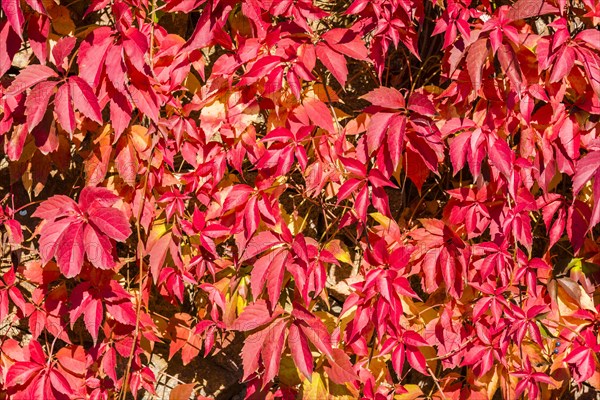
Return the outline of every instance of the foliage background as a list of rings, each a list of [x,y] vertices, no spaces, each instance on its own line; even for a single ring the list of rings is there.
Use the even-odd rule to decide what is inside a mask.
[[[370,1],[96,0],[92,1],[4,0],[0,22],[0,103],[2,256],[0,290],[0,398],[120,398],[133,397],[306,398],[568,398],[593,395],[600,386],[600,242],[600,3],[596,1]]]

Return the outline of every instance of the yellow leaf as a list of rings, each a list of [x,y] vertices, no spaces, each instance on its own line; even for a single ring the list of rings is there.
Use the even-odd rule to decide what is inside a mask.
[[[551,280],[548,284],[548,290],[550,294],[556,301],[560,315],[565,316],[569,316],[581,308],[587,309],[595,311],[593,304],[593,300],[578,283],[568,278],[562,278],[558,280]]]
[[[307,379],[300,375],[298,370],[293,360],[290,356],[284,356],[281,360],[280,364],[279,375],[278,375],[280,382],[287,386],[294,386],[298,385],[302,383],[303,377],[306,381]]]
[[[492,399],[499,386],[500,376],[498,372],[498,366],[496,365],[489,371],[481,377],[475,379],[474,385],[474,389],[478,392],[484,395],[485,399],[486,398]]]
[[[353,265],[352,260],[350,254],[346,245],[338,239],[334,239],[329,242],[325,245],[325,249],[332,253],[333,256],[339,261],[348,264]]]
[[[301,390],[301,398],[304,400],[317,400],[328,399],[329,397],[321,375],[317,372],[313,372],[311,381],[305,379],[302,385]]]
[[[370,213],[369,215],[385,228],[388,229],[393,220],[389,218],[378,212],[374,212],[376,213]]]
[[[138,153],[142,153],[150,147],[151,141],[151,135],[148,135],[148,129],[140,125],[134,125],[129,128],[130,139],[135,148]]]
[[[420,398],[424,396],[423,392],[419,386],[415,384],[406,384],[408,385],[404,385],[404,389],[405,389],[409,392],[401,394],[396,394],[394,397],[395,400],[415,400]]]
[[[328,390],[329,394],[329,399],[334,400],[353,400],[359,397],[359,392],[350,385],[344,385],[336,384],[330,380],[329,382]]]

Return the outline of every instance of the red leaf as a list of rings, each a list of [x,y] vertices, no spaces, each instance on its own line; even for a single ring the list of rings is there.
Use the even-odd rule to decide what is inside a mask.
[[[283,319],[279,319],[272,324],[267,330],[265,336],[264,344],[261,350],[261,356],[266,369],[263,377],[263,381],[265,384],[271,381],[276,376],[279,371],[279,367],[285,338],[286,321]]]
[[[256,61],[252,66],[249,71],[245,73],[239,83],[241,85],[248,85],[253,83],[269,74],[272,71],[281,63],[281,57],[273,55],[269,55],[261,58]]]
[[[246,381],[251,374],[255,374],[258,370],[261,350],[266,337],[265,332],[262,330],[248,336],[245,341],[241,352],[244,374],[241,381]]]
[[[307,339],[303,332],[298,327],[296,324],[292,324],[289,329],[288,340],[288,344],[293,359],[300,372],[311,381],[313,369],[313,358],[308,343]]]
[[[84,316],[84,321],[86,328],[91,335],[95,344],[98,336],[98,331],[101,323],[103,319],[103,305],[101,300],[97,299],[92,299],[88,304],[85,309]]]
[[[19,36],[8,21],[2,20],[0,23],[0,42],[4,44],[0,48],[0,76],[3,76],[10,68],[14,56],[19,50],[20,44],[20,40]]]
[[[345,85],[348,73],[347,65],[345,57],[341,54],[333,50],[328,46],[322,43],[318,43],[316,47],[316,53],[318,58],[340,83],[343,88]]]
[[[223,204],[223,208],[226,210],[232,210],[246,203],[254,189],[247,185],[239,184],[233,186],[231,190],[228,194]]]
[[[84,252],[84,223],[80,222],[70,223],[68,228],[63,233],[60,240],[56,246],[56,259],[60,270],[66,278],[70,278],[74,277],[80,273],[83,264]]]
[[[436,110],[434,105],[432,101],[428,97],[423,94],[419,93],[413,93],[409,98],[408,105],[408,109],[412,111],[422,115],[431,117],[436,114]]]
[[[131,27],[124,34],[123,49],[131,62],[139,71],[143,71],[146,64],[145,60],[145,56],[149,48],[149,42],[148,37],[138,30],[137,28]]]
[[[294,308],[291,315],[298,320],[302,321],[298,325],[303,333],[316,348],[331,359],[333,356],[331,342],[331,337],[326,327],[321,320],[309,312],[298,304],[294,304]]]
[[[19,0],[2,0],[2,9],[9,23],[12,27],[15,32],[22,38],[24,19],[23,13],[21,9],[20,2]]]
[[[573,204],[568,208],[567,225],[567,234],[570,240],[574,250],[576,253],[583,245],[584,239],[589,226],[589,221],[591,216],[591,212],[588,205],[579,200],[575,200]]]
[[[25,103],[26,108],[27,124],[29,132],[41,122],[46,112],[49,100],[54,92],[54,89],[57,84],[57,81],[46,81],[40,83],[34,87],[30,94],[27,97]]]
[[[149,87],[143,87],[147,85],[143,85],[139,87],[134,85],[130,85],[129,88],[131,98],[135,106],[143,113],[149,117],[152,121],[157,122],[159,117],[159,110],[158,99],[154,91]]]
[[[233,330],[244,331],[249,331],[266,324],[270,322],[282,313],[279,308],[274,311],[276,312],[271,312],[268,307],[266,301],[262,299],[259,299],[253,303],[246,306],[241,314],[229,328]]]
[[[102,116],[98,100],[90,86],[82,78],[75,76],[69,78],[69,85],[71,89],[71,93],[74,106],[87,117],[101,124],[102,122]]]
[[[377,88],[360,97],[366,100],[373,104],[373,105],[385,108],[392,109],[402,109],[406,107],[404,96],[396,89],[382,86]]]
[[[574,369],[576,372],[574,378],[579,383],[583,382],[590,378],[594,374],[596,367],[596,363],[594,357],[593,351],[583,346],[579,346],[570,352],[564,360],[565,362],[570,364],[574,364]]]
[[[274,309],[280,297],[282,288],[285,269],[285,264],[288,259],[288,251],[284,250],[280,250],[273,258],[266,273],[267,286],[267,290],[272,309]]]
[[[519,0],[512,4],[506,16],[511,20],[528,19],[526,18],[537,17],[547,14],[552,14],[556,13],[560,10],[545,0]]]
[[[114,319],[123,324],[134,326],[136,323],[136,314],[132,304],[130,301],[122,301],[115,303],[107,303],[106,305],[107,311]]]
[[[97,206],[106,207],[110,207],[116,203],[120,198],[120,197],[108,189],[103,187],[88,187],[83,188],[79,196],[79,203],[82,210],[87,211],[91,211],[91,208]]]
[[[93,30],[80,45],[78,56],[79,76],[84,79],[91,86],[96,88],[99,84],[108,48],[113,44],[113,31],[109,26],[104,26]]]
[[[43,227],[40,233],[39,248],[39,252],[43,263],[46,263],[55,256],[57,246],[63,234],[75,219],[71,218],[66,218],[55,222],[53,221],[48,221]]]
[[[558,82],[560,81],[569,74],[575,64],[576,56],[575,50],[571,47],[565,46],[559,53],[559,57],[557,57],[555,62],[552,68],[552,71],[549,79],[551,83],[552,82]]]
[[[495,167],[506,177],[510,177],[512,169],[513,161],[513,153],[508,145],[504,140],[498,139],[494,144],[489,154],[490,159]]]
[[[116,383],[117,382],[116,369],[116,350],[112,347],[107,347],[106,351],[102,358],[102,369],[106,374],[109,377]]]
[[[38,83],[46,80],[52,77],[58,77],[55,71],[48,67],[42,65],[34,64],[35,65],[30,65],[25,69],[20,72],[6,92],[7,95],[16,95],[32,87]]]
[[[42,65],[46,64],[48,52],[47,50],[48,46],[48,38],[50,30],[50,19],[45,15],[37,14],[39,15],[30,15],[27,28],[27,35],[31,49]]]
[[[355,193],[358,188],[364,181],[355,178],[351,178],[343,184],[337,192],[338,204],[347,198],[351,195]]]
[[[366,134],[367,144],[367,148],[370,154],[379,149],[383,143],[386,133],[392,126],[392,122],[396,122],[395,113],[385,113],[381,112],[374,115],[370,118]]]
[[[512,84],[515,89],[520,90],[523,80],[522,74],[519,61],[515,52],[511,46],[507,44],[502,44],[498,49],[497,53],[498,59],[502,68],[504,72],[508,77]]]
[[[123,242],[131,235],[131,230],[130,225],[125,216],[120,210],[108,207],[102,207],[100,208],[95,208],[89,215],[90,221],[103,233],[116,241]]]
[[[387,142],[389,152],[394,170],[396,170],[400,162],[402,156],[402,152],[404,148],[406,125],[406,117],[398,114],[390,121],[390,128],[388,129]]]
[[[75,117],[73,108],[71,100],[71,96],[68,84],[64,84],[59,87],[55,96],[54,103],[54,110],[56,114],[58,121],[64,130],[71,134],[72,134],[75,128]]]
[[[264,231],[258,233],[250,239],[244,249],[239,261],[242,262],[256,256],[257,255],[270,248],[277,244],[281,243],[281,240],[270,231]]]
[[[319,127],[324,129],[333,134],[336,131],[334,126],[333,121],[330,110],[322,101],[318,100],[309,100],[303,102],[304,108],[308,116],[313,123]]]
[[[322,35],[322,39],[326,41],[332,49],[340,53],[359,60],[363,60],[367,58],[368,53],[367,49],[357,33],[348,29],[339,28],[335,28],[328,31]]]
[[[467,68],[471,81],[473,87],[476,92],[481,88],[482,82],[482,69],[485,61],[489,53],[488,42],[488,38],[481,38],[476,41],[469,47],[466,59]]]
[[[359,378],[354,369],[348,355],[342,349],[333,349],[332,358],[330,361],[331,368],[325,367],[326,372],[333,382],[341,385],[349,382],[353,382]]]
[[[24,239],[22,231],[22,227],[20,223],[14,219],[4,220],[4,226],[7,230],[9,242],[13,244],[21,244]]]
[[[406,350],[406,354],[407,360],[412,367],[423,374],[428,375],[425,357],[417,348],[412,348],[408,347]]]
[[[51,369],[49,373],[49,378],[52,385],[59,393],[63,393],[69,395],[73,394],[73,389],[72,391],[71,386],[64,376],[59,372],[55,369]]]
[[[583,157],[577,162],[575,175],[573,177],[573,194],[576,195],[580,192],[584,185],[596,175],[596,179],[600,178],[600,151],[592,151]],[[600,196],[595,196],[596,200],[600,200]]]
[[[11,387],[20,386],[25,384],[28,382],[37,374],[42,370],[42,366],[40,364],[32,362],[17,362],[11,366],[8,370],[6,377],[6,386],[10,388]]]
[[[128,126],[131,120],[131,116],[133,109],[127,97],[122,93],[111,88],[109,89],[110,101],[110,116],[112,125],[115,132],[115,140],[118,140],[120,136]]]
[[[70,36],[60,38],[52,49],[52,53],[54,60],[55,65],[58,67],[62,67],[63,63],[66,62],[69,56],[72,52],[77,42],[77,38]]]
[[[96,228],[90,225],[86,225],[84,231],[84,237],[85,249],[88,260],[95,266],[100,269],[112,269],[115,265],[115,261],[112,255],[112,245],[107,237],[100,232],[96,231]]]

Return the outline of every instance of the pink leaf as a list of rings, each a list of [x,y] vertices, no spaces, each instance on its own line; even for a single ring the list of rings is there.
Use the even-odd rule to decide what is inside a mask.
[[[132,326],[136,324],[136,315],[135,311],[131,302],[127,300],[115,303],[107,303],[106,306],[107,310],[114,319],[120,323]]]
[[[95,266],[100,269],[112,269],[115,265],[115,261],[112,255],[112,245],[109,240],[105,235],[98,231],[91,225],[86,225],[84,232],[84,237],[85,249],[88,260]]]
[[[62,67],[64,61],[65,63],[72,52],[77,42],[76,37],[69,36],[60,38],[52,50],[52,55],[54,59],[54,62],[57,67]]]
[[[87,117],[101,124],[102,122],[102,116],[98,100],[90,86],[82,78],[75,76],[69,78],[69,84],[74,105],[81,112]]]
[[[42,365],[32,362],[17,362],[11,366],[8,370],[6,377],[6,386],[10,388],[10,387],[21,386],[25,384],[31,380],[42,369]]]
[[[270,322],[279,315],[282,313],[279,309],[272,313],[269,309],[265,300],[260,299],[246,306],[240,316],[235,321],[230,328],[231,330],[245,331],[249,331],[266,324]]]
[[[283,319],[279,319],[270,326],[266,332],[266,334],[263,347],[261,351],[261,356],[266,369],[263,377],[263,382],[269,382],[276,376],[279,371],[279,367],[285,338],[286,321]]]
[[[30,132],[41,122],[46,112],[47,106],[57,84],[57,81],[44,81],[35,86],[27,97],[25,102],[27,121],[27,126]]]
[[[2,0],[2,9],[9,23],[12,27],[15,32],[22,38],[24,19],[23,13],[21,9],[20,2],[19,0]]]
[[[120,197],[108,189],[103,187],[92,187],[86,186],[81,192],[79,196],[79,203],[82,210],[90,212],[91,208],[97,206],[106,207],[110,207],[116,203],[120,198]]]
[[[575,195],[579,193],[585,184],[595,175],[597,176],[596,179],[598,179],[597,173],[600,172],[600,151],[592,151],[583,157],[577,162],[575,175],[573,177],[573,192]],[[600,198],[596,199],[600,201]]]
[[[331,368],[325,367],[327,374],[331,379],[334,382],[338,384],[343,384],[349,382],[353,382],[359,378],[354,369],[348,355],[344,351],[340,349],[333,349],[332,355],[332,359],[330,360]]]
[[[348,29],[339,28],[335,28],[328,31],[322,35],[322,39],[326,41],[331,48],[338,52],[361,61],[367,58],[368,51],[363,42],[356,33]]]
[[[20,40],[19,36],[8,21],[2,20],[0,23],[0,43],[4,43],[0,48],[0,76],[2,76],[10,69],[14,55],[19,51],[20,44]]]
[[[83,240],[84,236],[84,224],[81,222],[76,222],[69,225],[62,235],[61,238],[56,247],[56,257],[59,268],[65,277],[71,278],[79,274],[83,265],[84,249],[84,244]]]
[[[307,339],[303,332],[298,327],[296,324],[292,324],[289,329],[288,339],[288,343],[294,362],[302,374],[310,380],[312,379],[313,363],[313,358],[308,343]]]
[[[316,47],[316,53],[318,58],[340,83],[343,88],[345,85],[348,73],[347,64],[345,57],[341,54],[333,50],[328,46],[322,43],[318,43]]]
[[[482,69],[489,52],[488,45],[488,40],[484,38],[478,40],[469,47],[466,59],[467,68],[472,85],[475,91],[478,91],[482,85]]]
[[[98,331],[103,318],[103,305],[101,299],[92,299],[89,303],[85,309],[84,316],[84,321],[86,328],[91,335],[95,344],[98,336]]]
[[[402,109],[406,107],[404,96],[397,89],[382,86],[372,90],[360,98],[367,100],[373,105],[390,109]]]
[[[335,129],[333,121],[330,110],[322,101],[318,100],[309,100],[303,102],[304,108],[308,116],[313,123],[319,127],[324,129],[331,133],[335,133]]]
[[[337,202],[338,204],[356,192],[361,184],[363,184],[363,181],[355,178],[351,178],[342,185],[338,191],[337,196],[338,200]]]
[[[68,84],[64,84],[59,87],[54,100],[54,110],[56,114],[58,121],[64,130],[71,134],[72,134],[75,128],[75,117],[73,108],[71,95]]]
[[[367,129],[366,137],[367,141],[367,148],[370,154],[379,149],[383,143],[386,133],[392,126],[392,122],[396,122],[394,117],[398,114],[392,113],[385,113],[381,112],[371,116]]]
[[[38,247],[42,262],[46,263],[55,256],[57,247],[63,234],[74,220],[73,218],[66,218],[58,221],[48,221],[43,227],[40,233],[40,238]]]
[[[54,368],[50,370],[49,375],[50,381],[52,385],[59,393],[63,393],[68,395],[73,393],[71,386],[64,376]]]
[[[10,87],[7,89],[6,94],[11,95],[17,95],[39,83],[53,77],[58,77],[55,71],[46,66],[35,64],[33,65],[29,65],[26,69],[22,70],[12,83]]]
[[[120,210],[113,208],[104,207],[100,208],[97,208],[90,212],[89,217],[90,221],[103,233],[116,241],[123,242],[131,235],[131,230],[130,225],[125,216]]]

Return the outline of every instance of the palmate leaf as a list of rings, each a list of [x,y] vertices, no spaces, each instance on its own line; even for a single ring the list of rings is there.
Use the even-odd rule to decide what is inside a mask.
[[[84,253],[93,265],[101,269],[108,269],[114,267],[113,248],[112,240],[123,242],[131,235],[131,229],[126,218],[120,210],[110,207],[118,198],[114,193],[104,188],[87,187],[81,192],[78,206],[69,198],[66,202],[63,196],[53,197],[42,203],[32,216],[42,218],[46,221],[41,231],[40,243],[42,259],[48,260],[55,256],[62,273],[69,278],[76,276],[80,273],[84,260]]]

